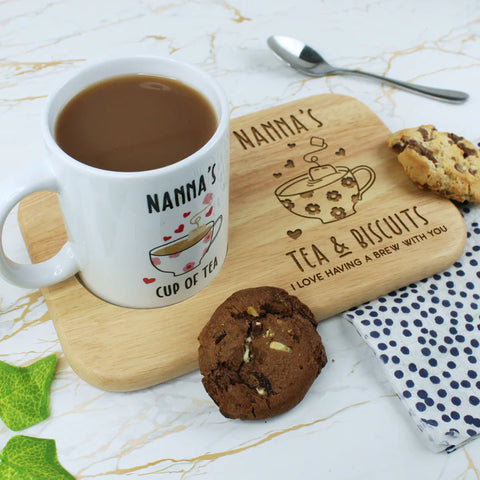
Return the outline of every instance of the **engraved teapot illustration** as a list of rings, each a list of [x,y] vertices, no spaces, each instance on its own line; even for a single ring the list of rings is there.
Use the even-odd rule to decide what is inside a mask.
[[[282,205],[293,214],[308,218],[315,218],[326,224],[340,220],[356,213],[356,206],[362,199],[363,195],[373,184],[376,178],[375,171],[367,165],[361,165],[351,168],[344,166],[334,166],[330,164],[319,164],[319,158],[318,153],[329,147],[321,137],[312,137],[310,143],[316,149],[304,155],[303,159],[308,163],[313,164],[306,173],[293,178],[279,186],[275,191],[275,195]]]

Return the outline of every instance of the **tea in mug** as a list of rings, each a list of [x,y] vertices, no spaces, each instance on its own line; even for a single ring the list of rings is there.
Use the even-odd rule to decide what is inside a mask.
[[[133,74],[112,77],[92,85],[81,92],[71,99],[59,114],[55,128],[55,139],[60,148],[79,162],[104,170],[129,172],[152,170],[173,164],[189,156],[204,146],[213,135],[217,127],[217,119],[214,109],[205,96],[191,87],[177,80],[153,75]]]
[[[201,240],[205,238],[210,232],[212,228],[211,224],[207,225],[203,225],[192,230],[189,234],[178,241],[171,242],[155,251],[151,253],[151,255],[160,256],[176,254],[185,250],[189,248],[197,243]]]

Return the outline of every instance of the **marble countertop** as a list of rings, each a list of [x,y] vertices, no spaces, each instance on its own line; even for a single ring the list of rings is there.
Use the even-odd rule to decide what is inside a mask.
[[[333,92],[353,96],[368,105],[392,131],[433,122],[439,130],[453,131],[477,143],[480,139],[478,116],[480,109],[480,5],[478,0],[367,0],[360,2],[353,0],[264,0],[260,3],[243,0],[102,0],[4,0],[0,2],[0,170],[2,179],[41,154],[39,119],[46,96],[61,78],[91,60],[112,55],[144,53],[162,55],[196,64],[217,78],[228,94],[232,118],[310,95]],[[480,479],[480,440],[475,440],[452,454],[431,453],[421,440],[373,354],[350,323],[336,316],[321,323],[318,329],[324,341],[330,362],[297,408],[268,421],[246,422],[229,420],[221,416],[201,385],[199,371],[154,387],[133,393],[106,393],[87,384],[72,371],[65,358],[41,292],[19,288],[0,280],[0,360],[21,366],[55,352],[60,359],[52,386],[50,418],[20,433],[56,440],[60,463],[78,479],[157,478],[185,479],[189,478],[268,479],[313,478],[352,479]],[[266,47],[266,38],[274,32],[299,37],[314,45],[335,65],[365,70],[413,82],[467,91],[472,97],[464,106],[441,103],[365,79],[344,77],[306,78],[279,62]],[[4,230],[4,247],[11,259],[26,262],[28,258],[13,210]],[[15,434],[0,422],[0,449]]]

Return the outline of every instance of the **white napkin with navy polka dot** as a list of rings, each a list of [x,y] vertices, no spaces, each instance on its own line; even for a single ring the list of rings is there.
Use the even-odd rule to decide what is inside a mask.
[[[468,235],[466,248],[461,258],[445,271],[346,312],[345,316],[350,320],[381,362],[398,395],[430,448],[435,451],[452,451],[466,442],[480,435],[480,207],[460,207],[467,226]]]

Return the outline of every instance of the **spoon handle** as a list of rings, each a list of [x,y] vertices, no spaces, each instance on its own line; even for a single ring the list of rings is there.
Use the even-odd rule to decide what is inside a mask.
[[[338,69],[331,73],[340,74],[345,74],[368,77],[376,79],[396,86],[402,89],[411,91],[448,102],[455,103],[463,103],[470,97],[467,93],[459,91],[453,90],[436,88],[405,82],[374,74],[358,70]]]

